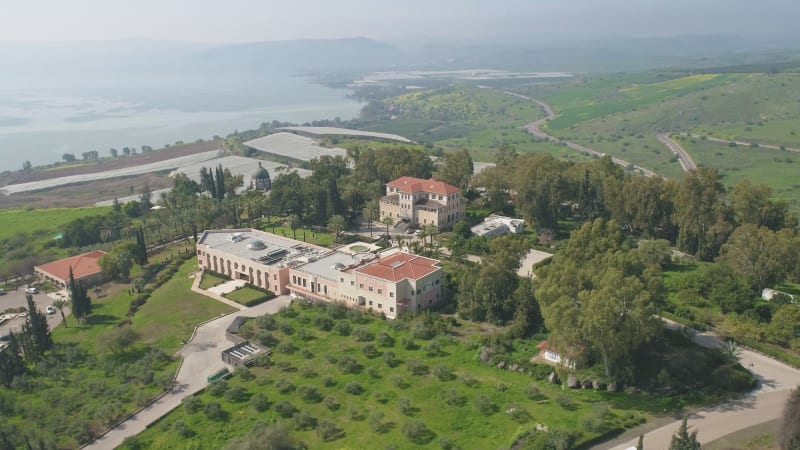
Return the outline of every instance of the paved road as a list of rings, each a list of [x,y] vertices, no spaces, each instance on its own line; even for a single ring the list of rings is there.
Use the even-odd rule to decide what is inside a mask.
[[[538,138],[548,140],[552,142],[561,142],[571,149],[593,156],[600,157],[608,156],[606,153],[600,152],[570,141],[561,140],[554,136],[548,134],[541,130],[542,125],[557,116],[550,105],[534,98],[511,92],[503,92],[506,94],[527,100],[535,103],[543,109],[547,117],[532,122],[525,126],[525,130],[532,135]],[[658,176],[655,172],[633,164],[629,162],[615,157],[611,157],[612,161],[616,164],[626,168],[632,167],[641,173],[649,177]]]
[[[734,142],[740,146],[749,147],[753,144],[752,142],[733,140],[729,140],[708,136],[703,136],[695,134],[689,134],[690,137],[699,139],[704,137],[706,140],[714,142],[728,144],[726,143]],[[783,150],[793,152],[800,152],[800,148],[784,147],[783,149],[779,146],[775,145],[765,144],[758,143],[758,148],[763,148],[775,150]]]
[[[770,358],[749,350],[742,349],[739,356],[741,365],[750,369],[759,380],[757,389],[740,399],[692,413],[689,417],[689,426],[698,431],[698,439],[704,445],[739,430],[781,418],[783,406],[790,393],[800,382],[800,371]],[[645,449],[665,449],[669,447],[671,438],[681,424],[679,420],[644,434]],[[702,333],[695,336],[695,343],[705,347],[718,347],[723,345],[722,341],[711,333]],[[638,437],[625,442],[615,442],[598,445],[595,449],[623,450],[636,445]]]
[[[682,146],[672,139],[670,138],[668,133],[661,133],[657,135],[657,139],[669,149],[677,158],[684,172],[688,172],[692,170],[696,170],[697,166],[689,154]]]
[[[211,321],[199,326],[193,339],[180,350],[179,354],[183,359],[183,363],[178,373],[174,388],[162,398],[116,427],[84,448],[96,450],[110,450],[116,448],[128,437],[140,433],[149,425],[179,406],[183,398],[204,388],[207,384],[207,377],[226,366],[221,359],[221,351],[233,344],[226,339],[224,332],[236,316],[256,317],[266,314],[273,314],[291,303],[289,296],[281,296],[262,304]]]

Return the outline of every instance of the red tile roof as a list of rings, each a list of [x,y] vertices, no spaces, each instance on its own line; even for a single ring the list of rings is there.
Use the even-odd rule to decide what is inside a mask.
[[[441,195],[447,195],[459,192],[458,188],[441,181],[438,181],[432,178],[427,180],[411,177],[402,177],[387,183],[387,186],[399,188],[400,192],[412,194],[419,192],[424,192],[435,193]]]
[[[97,250],[91,252],[55,261],[36,267],[39,270],[47,273],[54,277],[66,282],[69,277],[69,269],[72,268],[74,278],[79,279],[102,272],[98,260],[107,253],[103,251]]]
[[[418,279],[438,270],[438,261],[433,259],[422,257],[401,252],[379,260],[373,263],[354,270],[360,273],[392,282],[396,282],[405,279]]]

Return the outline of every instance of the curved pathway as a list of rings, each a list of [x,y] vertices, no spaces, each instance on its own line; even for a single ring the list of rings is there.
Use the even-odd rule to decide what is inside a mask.
[[[680,164],[684,171],[687,172],[698,169],[696,164],[686,150],[678,143],[675,140],[671,139],[668,133],[661,133],[657,135],[657,139],[663,144],[677,157]]]
[[[698,432],[698,440],[704,445],[737,431],[756,425],[775,420],[781,417],[784,405],[789,396],[790,390],[796,388],[800,382],[800,371],[783,363],[753,351],[741,348],[739,354],[740,365],[751,370],[760,383],[756,389],[743,397],[723,404],[693,412],[688,417],[690,427]],[[667,449],[673,436],[682,422],[678,420],[644,434],[644,448],[657,449]],[[721,347],[725,343],[711,332],[695,334],[694,339],[697,344],[708,348]],[[637,437],[621,439],[593,447],[604,450],[623,450],[637,445]],[[680,326],[671,322],[672,327]]]
[[[557,116],[550,105],[542,101],[516,93],[504,91],[505,94],[524,99],[535,103],[543,109],[547,117],[535,121],[530,123],[524,127],[526,131],[535,137],[553,142],[562,142],[569,148],[592,156],[601,157],[610,156],[605,153],[600,152],[573,142],[562,140],[554,136],[548,134],[541,130],[542,125]],[[615,164],[625,167],[632,167],[641,173],[648,177],[659,176],[655,172],[633,164],[629,162],[615,157],[610,157]]]
[[[800,152],[800,148],[796,148],[788,147],[781,148],[780,146],[768,144],[757,143],[744,141],[734,140],[727,140],[710,136],[704,136],[696,134],[689,134],[690,137],[695,138],[704,138],[709,141],[714,142],[726,144],[733,142],[740,146],[749,147],[755,144],[759,146],[756,148],[764,148],[774,150],[783,150],[793,152]]]
[[[206,322],[198,326],[191,340],[178,353],[184,359],[178,371],[173,389],[159,399],[83,448],[98,450],[111,450],[122,444],[125,438],[135,435],[145,430],[145,428],[180,405],[183,398],[199,391],[207,386],[207,377],[227,366],[221,361],[221,351],[234,344],[226,339],[226,329],[236,317],[256,317],[266,314],[273,314],[291,303],[289,296],[281,296],[256,306]]]

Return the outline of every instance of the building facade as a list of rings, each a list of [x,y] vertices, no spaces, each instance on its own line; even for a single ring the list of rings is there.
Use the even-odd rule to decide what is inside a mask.
[[[407,221],[410,226],[419,228],[431,225],[439,229],[450,229],[454,223],[465,218],[465,203],[458,188],[443,182],[432,179],[427,180],[410,177],[402,177],[387,183],[386,188],[386,196],[382,197],[379,204],[381,218],[389,217],[397,221]]]
[[[524,233],[524,220],[492,214],[485,218],[483,222],[472,227],[471,230],[474,235],[487,238],[501,235],[509,233],[520,234]]]
[[[107,279],[100,266],[99,261],[106,253],[100,249],[90,252],[51,262],[40,266],[34,266],[34,270],[36,274],[41,280],[50,282],[62,288],[66,288],[68,282],[70,269],[72,270],[74,279],[86,286],[90,286],[101,283]]]
[[[252,229],[205,231],[197,244],[198,265],[204,270],[211,270],[282,295],[286,294],[323,301],[339,301],[353,307],[358,307],[384,313],[387,317],[394,318],[404,312],[416,312],[436,305],[444,299],[444,276],[439,261],[402,252],[386,255],[331,250]]]

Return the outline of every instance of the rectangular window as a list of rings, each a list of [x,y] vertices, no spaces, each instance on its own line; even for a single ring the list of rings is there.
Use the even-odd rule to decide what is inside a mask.
[[[382,294],[382,289],[379,289],[377,290],[378,294]]]
[[[354,286],[355,282],[354,284],[354,281],[350,281],[351,286]]]
[[[373,305],[373,301],[371,299],[368,303],[369,306],[372,306]]]
[[[359,286],[359,288],[363,289],[364,287],[363,283],[360,283]]]
[[[373,286],[369,286],[368,288],[371,293],[373,290]]]
[[[382,309],[382,304],[379,303],[378,306],[379,309]]]
[[[274,274],[273,277],[274,280],[277,280],[277,274]]]
[[[391,307],[389,308],[390,312],[394,312],[394,307]]]
[[[340,282],[344,283],[342,282],[344,282],[344,278],[340,278]]]
[[[394,296],[394,292],[390,292],[389,295],[390,298],[393,298]]]

